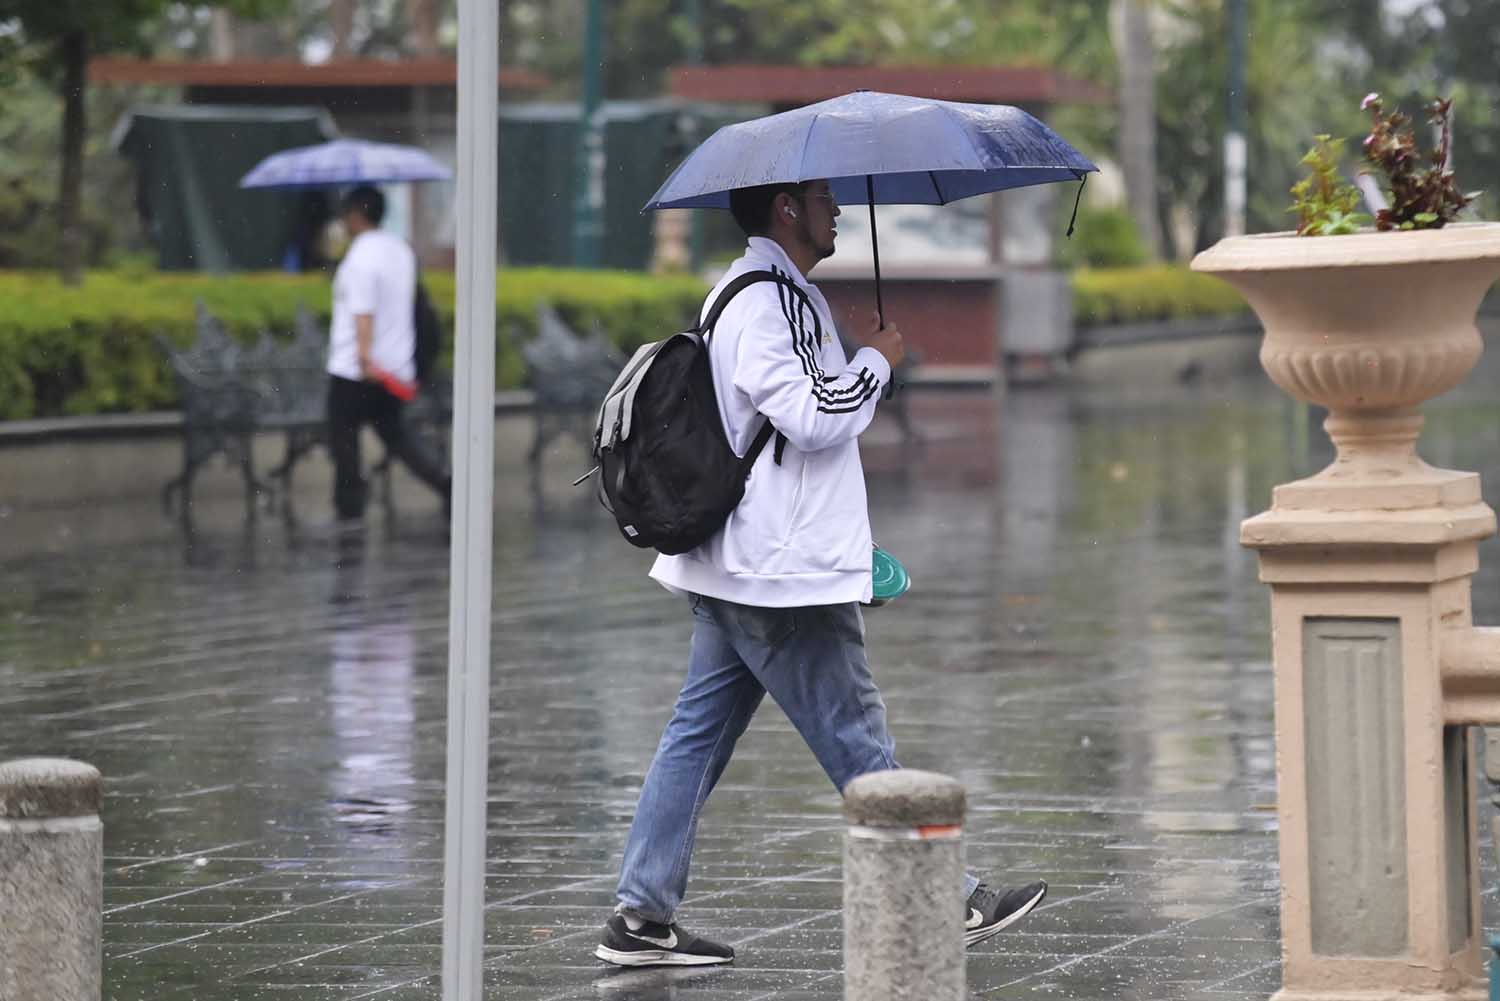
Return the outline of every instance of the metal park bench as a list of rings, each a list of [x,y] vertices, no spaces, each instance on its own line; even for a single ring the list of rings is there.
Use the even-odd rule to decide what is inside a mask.
[[[253,513],[257,496],[264,496],[269,507],[279,490],[289,512],[293,473],[298,462],[326,439],[326,334],[307,310],[298,308],[294,337],[289,341],[262,332],[251,344],[240,344],[200,303],[195,342],[186,350],[158,337],[168,357],[178,389],[182,414],[183,468],[163,489],[163,505],[169,512],[179,494],[182,515],[188,513],[192,481],[201,465],[218,453],[242,471],[248,509]],[[438,383],[426,386],[406,411],[407,424],[418,433],[445,432],[452,419],[452,384]],[[259,432],[283,432],[286,444],[282,461],[267,473],[269,482],[255,475],[252,441]],[[371,472],[382,479],[384,496],[389,500],[391,456],[387,453]]]
[[[168,357],[178,389],[182,414],[183,468],[163,489],[163,507],[170,512],[176,502],[186,517],[193,480],[201,466],[217,454],[240,468],[249,511],[255,511],[258,497],[270,508],[279,493],[288,511],[296,465],[326,439],[326,333],[307,310],[299,308],[291,341],[262,333],[249,345],[236,340],[200,303],[195,342],[185,349],[159,337],[158,342]],[[576,335],[547,303],[538,307],[536,336],[522,347],[532,390],[536,432],[528,455],[534,476],[539,473],[544,451],[558,437],[569,433],[590,450],[596,409],[626,361],[597,328],[588,338]],[[406,423],[415,433],[445,435],[452,421],[453,393],[452,381],[434,380],[405,408]],[[255,469],[252,445],[256,433],[281,432],[286,440],[282,461],[260,477]],[[393,457],[388,453],[372,469],[387,500],[391,497],[390,468]]]
[[[248,498],[269,488],[254,475],[252,441],[257,425],[259,405],[253,385],[245,379],[247,357],[255,352],[234,340],[200,303],[197,308],[196,336],[192,346],[182,350],[161,336],[156,339],[169,358],[182,412],[183,448],[183,469],[163,487],[163,506],[170,511],[174,496],[181,494],[181,509],[185,515],[189,506],[192,480],[203,463],[218,453],[240,468]]]
[[[549,304],[541,303],[537,310],[537,335],[520,349],[527,365],[529,381],[534,394],[535,434],[528,458],[534,475],[539,471],[544,451],[550,442],[564,434],[573,434],[588,451],[593,447],[593,430],[600,403],[627,361],[596,326],[590,337],[580,337],[567,326]]]

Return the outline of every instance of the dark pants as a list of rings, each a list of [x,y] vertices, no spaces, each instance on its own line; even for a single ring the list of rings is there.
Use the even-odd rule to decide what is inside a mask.
[[[371,424],[391,454],[398,458],[420,479],[441,495],[446,504],[451,495],[451,477],[440,462],[406,427],[402,419],[404,404],[375,383],[349,380],[331,375],[328,399],[328,438],[335,469],[334,503],[339,518],[357,518],[363,515],[367,499],[367,485],[363,476],[359,440],[360,431],[365,424]]]

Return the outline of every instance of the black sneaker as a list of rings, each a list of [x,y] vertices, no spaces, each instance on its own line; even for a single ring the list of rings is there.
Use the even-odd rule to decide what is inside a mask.
[[[601,943],[595,950],[595,957],[617,966],[640,966],[663,965],[692,966],[731,963],[734,958],[734,950],[730,947],[711,942],[686,932],[677,925],[644,922],[638,930],[632,931],[622,914],[615,914],[607,921]]]
[[[1018,888],[991,889],[985,883],[980,883],[965,902],[965,946],[972,946],[991,937],[1018,921],[1036,907],[1046,895],[1048,885],[1040,881]]]

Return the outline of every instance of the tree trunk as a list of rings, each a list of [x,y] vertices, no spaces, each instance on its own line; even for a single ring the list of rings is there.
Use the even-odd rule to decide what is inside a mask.
[[[437,57],[440,53],[438,42],[438,15],[437,4],[432,0],[408,0],[407,6],[411,55],[427,58]]]
[[[1117,58],[1120,74],[1119,99],[1118,152],[1131,212],[1142,240],[1153,259],[1160,259],[1162,252],[1162,236],[1157,197],[1155,87],[1154,54],[1149,14],[1150,0],[1114,0],[1113,23]]]
[[[333,57],[340,59],[352,57],[352,39],[354,19],[354,0],[331,0],[329,17],[331,30],[333,37]]]
[[[60,229],[59,262],[63,283],[76,286],[82,282],[83,250],[80,226],[81,198],[85,129],[85,98],[88,40],[86,32],[76,29],[64,35],[60,42],[60,53],[63,70],[62,94],[64,105],[61,150],[61,177],[58,211]]]
[[[227,9],[216,9],[211,12],[210,51],[211,59],[216,62],[229,62],[235,58],[236,41],[232,16]]]

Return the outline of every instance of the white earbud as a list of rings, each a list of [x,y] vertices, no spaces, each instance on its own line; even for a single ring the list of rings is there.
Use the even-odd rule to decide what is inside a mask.
[[[797,213],[790,207],[786,207],[784,210],[787,216],[794,219],[797,218]]]

